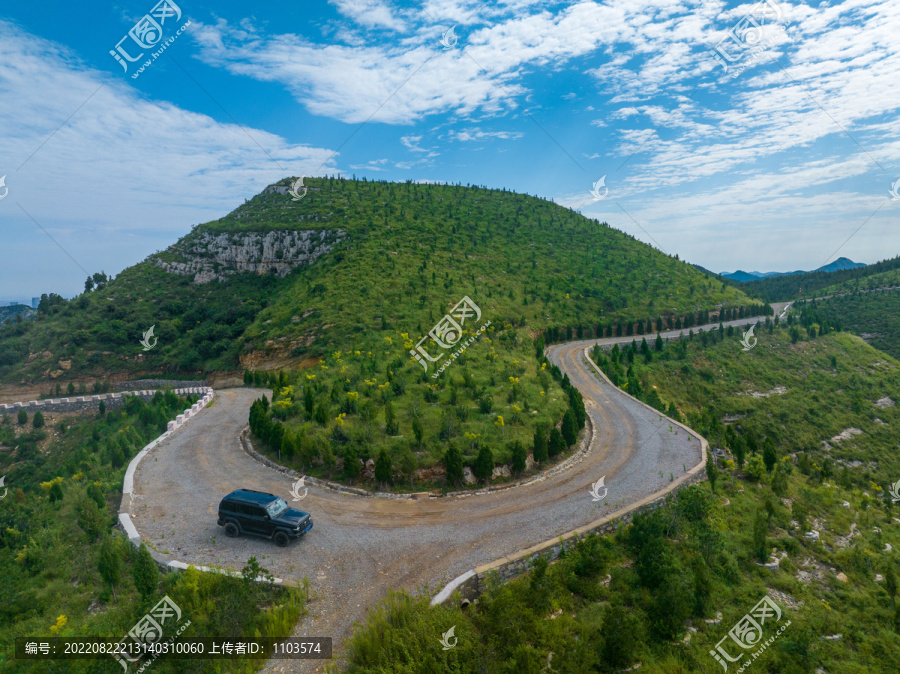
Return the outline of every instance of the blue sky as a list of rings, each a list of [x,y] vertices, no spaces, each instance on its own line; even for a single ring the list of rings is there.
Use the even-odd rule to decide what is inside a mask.
[[[196,224],[222,216],[273,182],[287,176],[337,174],[375,179],[460,182],[499,187],[553,199],[711,270],[815,268],[841,255],[867,263],[899,254],[898,201],[889,192],[900,176],[900,76],[900,4],[888,1],[720,3],[713,0],[633,0],[622,2],[508,2],[344,0],[258,3],[180,1],[175,4],[121,0],[87,5],[60,2],[7,4],[0,13],[0,173],[6,177],[0,200],[0,300],[81,291],[86,271],[115,273],[168,245]],[[118,47],[131,59],[127,72],[110,53]],[[165,44],[165,50],[141,72],[138,67]]]

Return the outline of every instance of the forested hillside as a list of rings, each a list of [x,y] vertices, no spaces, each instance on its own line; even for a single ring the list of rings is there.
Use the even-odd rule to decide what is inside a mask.
[[[769,278],[740,284],[741,289],[750,295],[769,302],[786,301],[823,296],[831,293],[836,286],[855,289],[859,287],[867,287],[870,279],[884,273],[900,269],[900,256],[859,268],[829,272],[814,272]]]
[[[539,558],[525,577],[492,587],[465,611],[455,603],[429,608],[427,599],[392,593],[350,642],[351,672],[371,674],[480,671],[487,672],[610,672],[634,670],[656,674],[720,671],[717,646],[742,663],[764,672],[795,674],[820,671],[854,674],[900,670],[900,607],[896,606],[900,512],[889,491],[900,479],[900,407],[900,363],[850,335],[808,321],[813,315],[758,330],[756,347],[743,351],[740,330],[725,329],[655,347],[593,352],[594,359],[629,392],[684,419],[726,454],[707,463],[708,482],[683,489],[660,509],[640,516],[611,536],[589,536],[551,566]],[[764,600],[778,607],[762,625],[758,645],[743,651],[728,634]],[[458,642],[452,649],[442,649],[440,639],[452,626]]]

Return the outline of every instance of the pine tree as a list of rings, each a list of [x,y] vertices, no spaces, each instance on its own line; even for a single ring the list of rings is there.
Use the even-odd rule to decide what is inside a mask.
[[[399,427],[393,407],[392,403],[389,400],[385,408],[385,430],[387,435],[391,436],[395,436],[399,434]]]
[[[424,429],[420,418],[418,415],[414,415],[412,423],[412,430],[415,437],[415,441],[417,446],[421,447],[423,439],[424,433]]]
[[[377,457],[375,465],[375,479],[378,483],[387,484],[392,483],[392,469],[391,460],[385,449],[382,449]]]
[[[716,468],[713,456],[709,454],[706,461],[706,470],[707,476],[711,486],[711,490],[715,493],[715,484],[718,477],[718,469]]]
[[[570,408],[566,412],[563,418],[561,432],[567,448],[573,446],[577,440],[577,434],[575,417]]]
[[[121,581],[122,567],[122,550],[115,536],[107,535],[104,539],[100,549],[98,568],[101,578],[105,583],[109,585],[115,597],[115,586]]]
[[[777,461],[777,455],[774,442],[771,438],[767,438],[764,444],[763,457],[763,461],[766,467],[766,472],[771,473]]]
[[[132,568],[132,572],[135,586],[145,601],[154,595],[157,590],[159,573],[158,568],[149,551],[146,546],[142,543]]]
[[[492,451],[486,446],[482,446],[476,459],[474,470],[475,477],[482,480],[486,481],[492,476],[494,467],[494,461]]]
[[[768,531],[767,518],[766,514],[763,508],[758,508],[754,521],[753,528],[753,554],[761,561],[767,560],[767,553],[766,540]]]
[[[33,428],[38,429],[44,426],[45,422],[44,416],[40,410],[35,412],[32,420]]]
[[[451,445],[445,453],[444,460],[446,472],[446,480],[449,485],[457,485],[461,483],[463,479],[463,460],[461,454],[455,445]]]
[[[548,450],[549,457],[553,458],[565,451],[566,447],[565,440],[562,434],[558,428],[554,427],[550,431]]]
[[[548,447],[547,434],[545,428],[542,426],[537,426],[534,432],[533,445],[533,455],[534,461],[540,463],[546,461],[548,457]]]
[[[283,455],[285,460],[290,460],[295,455],[298,444],[297,439],[294,433],[290,431],[284,431],[279,452],[279,460],[281,460]]]
[[[512,444],[511,451],[511,461],[512,471],[517,474],[522,472],[526,469],[527,459],[527,452],[524,445],[519,440],[515,440]]]
[[[343,476],[348,480],[352,482],[359,478],[361,470],[356,452],[352,447],[347,447],[344,454],[343,461]]]
[[[270,431],[269,430],[268,444],[272,449],[281,450],[285,432],[283,424],[277,421],[273,421]]]

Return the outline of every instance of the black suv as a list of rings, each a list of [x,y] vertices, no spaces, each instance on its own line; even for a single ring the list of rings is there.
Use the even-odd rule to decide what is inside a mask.
[[[282,547],[287,546],[290,540],[301,537],[313,527],[313,522],[309,513],[290,508],[283,499],[275,495],[252,490],[238,489],[227,495],[219,504],[217,525],[224,526],[225,534],[230,537],[236,537],[243,533],[258,535],[273,539],[276,544]]]

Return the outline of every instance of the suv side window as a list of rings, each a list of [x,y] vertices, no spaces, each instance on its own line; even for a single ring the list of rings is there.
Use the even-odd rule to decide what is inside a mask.
[[[234,503],[227,501],[223,501],[220,506],[220,510],[227,512],[236,512],[236,506]]]

